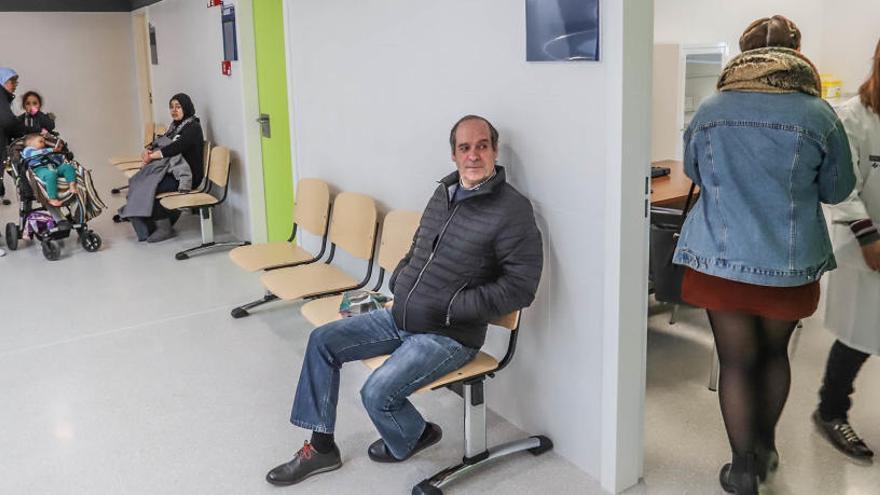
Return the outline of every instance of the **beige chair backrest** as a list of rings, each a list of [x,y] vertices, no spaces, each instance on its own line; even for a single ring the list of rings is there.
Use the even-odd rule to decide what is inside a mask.
[[[167,132],[168,128],[168,127],[157,123],[155,124],[154,125],[154,136],[157,137],[163,135]]]
[[[204,141],[203,156],[203,176],[202,183],[198,190],[203,192],[209,187],[208,175],[210,172],[210,164],[211,154],[213,147],[210,141],[206,140]]]
[[[330,241],[350,254],[361,259],[369,260],[371,256],[376,234],[377,211],[374,200],[368,196],[359,193],[343,192],[336,196],[334,201],[330,227]]]
[[[211,153],[212,149],[212,145],[210,141],[204,139],[203,150],[203,163],[205,167],[209,166]]]
[[[382,228],[381,241],[378,258],[379,266],[388,271],[393,271],[408,252],[412,244],[413,238],[420,222],[421,215],[415,212],[400,210],[394,210],[385,215]]]
[[[493,326],[494,325],[505,328],[511,331],[515,331],[518,327],[521,314],[521,310],[517,310],[500,317],[490,322]]]
[[[330,192],[328,184],[318,179],[300,179],[297,187],[294,208],[294,218],[298,226],[315,235],[324,236],[327,229],[327,219],[329,214]]]
[[[225,188],[228,182],[230,163],[230,154],[229,149],[222,146],[215,146],[211,151],[207,173],[208,180],[221,188]]]

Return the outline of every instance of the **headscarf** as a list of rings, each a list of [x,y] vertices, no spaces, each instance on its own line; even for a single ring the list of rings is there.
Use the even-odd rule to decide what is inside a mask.
[[[173,138],[181,132],[184,127],[193,121],[199,121],[195,116],[195,109],[191,99],[189,96],[183,93],[177,93],[169,100],[169,104],[174,100],[178,101],[183,111],[183,116],[181,120],[172,122],[165,134],[166,137]]]
[[[746,51],[731,60],[723,70],[716,87],[721,91],[738,91],[776,93],[788,93],[799,92],[815,96],[821,95],[821,81],[817,70],[810,60],[797,51],[789,48],[769,47]]]
[[[18,76],[18,74],[14,69],[6,67],[0,67],[0,85],[4,84],[9,80],[13,78]]]
[[[181,106],[183,111],[183,118],[180,120],[185,120],[195,115],[195,109],[193,103],[191,99],[187,94],[183,93],[178,93],[173,96],[169,102],[169,106],[172,101],[177,100]]]

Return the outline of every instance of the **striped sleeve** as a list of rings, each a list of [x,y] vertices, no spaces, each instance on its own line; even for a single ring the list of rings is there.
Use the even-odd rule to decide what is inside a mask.
[[[861,246],[865,246],[874,242],[880,240],[880,234],[871,219],[867,218],[854,221],[849,224],[852,231]]]

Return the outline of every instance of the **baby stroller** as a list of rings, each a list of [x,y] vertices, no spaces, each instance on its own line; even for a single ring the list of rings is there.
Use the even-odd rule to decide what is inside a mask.
[[[59,260],[61,253],[60,240],[68,238],[72,231],[76,231],[80,243],[87,252],[97,252],[102,244],[102,239],[98,234],[88,228],[87,222],[98,216],[106,207],[97,194],[89,171],[76,161],[65,143],[59,139],[56,133],[45,136],[47,146],[55,146],[58,142],[63,144],[57,154],[62,156],[77,170],[77,193],[72,192],[63,178],[59,180],[58,199],[62,201],[62,205],[58,207],[50,206],[44,184],[33,172],[21,154],[25,147],[25,138],[18,139],[9,145],[6,163],[2,165],[13,179],[19,202],[19,224],[10,222],[5,227],[6,243],[9,249],[14,251],[18,248],[20,240],[31,240],[40,242],[45,259],[52,261]],[[42,205],[34,208],[35,201]]]

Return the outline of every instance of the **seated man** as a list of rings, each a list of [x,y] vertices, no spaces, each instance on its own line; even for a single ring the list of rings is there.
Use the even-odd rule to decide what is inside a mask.
[[[529,200],[506,182],[504,169],[495,165],[498,147],[498,132],[485,118],[469,115],[456,122],[449,136],[457,171],[444,178],[427,205],[409,251],[388,281],[395,300],[392,310],[380,310],[330,323],[313,330],[308,343],[291,414],[292,424],[312,431],[311,437],[290,461],[271,470],[265,479],[275,485],[293,485],[312,475],[342,467],[341,456],[334,439],[340,368],[344,363],[388,354],[392,357],[372,373],[361,390],[362,401],[381,437],[367,449],[371,460],[387,463],[403,461],[440,440],[443,433],[437,424],[427,423],[406,397],[424,386],[470,362],[484,343],[488,321],[529,305],[534,299],[542,269],[542,241]]]

